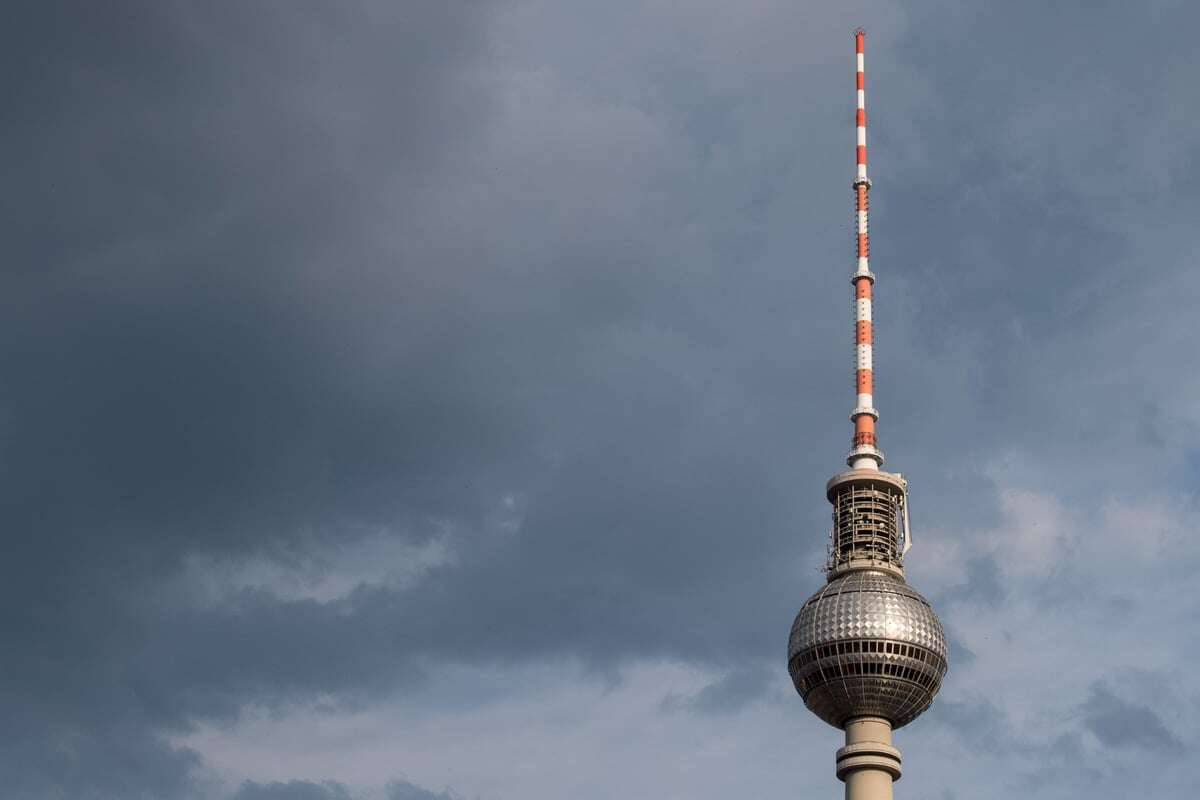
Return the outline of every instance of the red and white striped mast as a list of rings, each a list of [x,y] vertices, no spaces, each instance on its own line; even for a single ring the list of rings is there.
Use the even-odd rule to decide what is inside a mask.
[[[876,428],[878,413],[874,406],[873,394],[872,311],[872,288],[875,278],[869,266],[868,196],[871,185],[867,171],[864,53],[864,31],[859,29],[854,32],[857,58],[856,85],[857,93],[856,127],[856,174],[853,185],[856,206],[857,262],[852,281],[855,293],[856,355],[856,405],[850,416],[855,428],[852,447],[847,457],[847,464],[853,469],[878,470],[884,459],[877,445]]]

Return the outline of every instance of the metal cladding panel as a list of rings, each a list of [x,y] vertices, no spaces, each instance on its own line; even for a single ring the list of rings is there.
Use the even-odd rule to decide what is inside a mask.
[[[901,580],[881,572],[855,571],[831,581],[808,600],[797,615],[789,641],[789,667],[793,680],[809,708],[828,723],[840,727],[849,717],[867,715],[886,717],[898,728],[915,718],[931,704],[947,668],[947,650],[942,626],[926,599]]]
[[[850,573],[827,584],[805,603],[797,617],[791,638],[791,649],[795,649],[800,643],[815,644],[854,638],[885,639],[913,643],[946,657],[946,648],[943,629],[931,606],[922,596],[908,585],[886,574],[866,570]]]

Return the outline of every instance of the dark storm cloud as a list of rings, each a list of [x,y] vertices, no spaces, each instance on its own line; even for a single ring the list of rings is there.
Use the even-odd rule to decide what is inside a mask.
[[[243,703],[385,689],[412,674],[408,661],[428,654],[470,660],[566,651],[606,663],[648,649],[719,654],[713,630],[692,634],[692,593],[716,546],[732,571],[746,556],[726,532],[742,526],[779,529],[766,462],[748,463],[736,431],[683,446],[713,411],[679,403],[698,379],[669,363],[691,346],[647,329],[648,340],[591,341],[597,331],[572,329],[569,320],[582,314],[600,328],[655,298],[619,272],[494,296],[474,252],[452,237],[425,244],[431,170],[467,146],[486,121],[487,99],[471,66],[487,19],[478,8],[430,4],[338,14],[319,7],[283,16],[231,6],[220,20],[187,4],[141,9],[118,19],[43,11],[17,26],[37,48],[12,48],[28,105],[10,136],[35,149],[13,170],[29,188],[10,247],[17,256],[8,294],[6,497],[10,521],[25,550],[10,583],[11,636],[21,656],[6,665],[31,707],[91,716],[83,735],[101,736],[114,716],[182,730],[192,718],[232,716]],[[247,592],[206,611],[178,605],[156,587],[194,553],[233,563],[245,553],[298,561],[323,540],[347,542],[382,525],[419,542],[448,527],[469,538],[507,490],[528,506],[520,547],[487,544],[411,591],[368,590],[328,605]],[[646,254],[586,239],[561,246],[590,268]],[[626,621],[663,591],[675,593],[674,607],[631,628]],[[734,504],[719,500],[740,461],[745,492]],[[593,358],[589,373],[569,366],[581,356]],[[393,245],[377,226],[401,234]],[[621,465],[638,450],[651,457]]]
[[[217,9],[179,3],[93,7],[39,5],[13,11],[5,27],[7,75],[5,242],[3,501],[9,547],[4,585],[5,754],[0,763],[9,790],[23,796],[167,797],[186,788],[199,759],[157,741],[154,731],[184,728],[190,715],[225,714],[263,684],[242,664],[224,672],[233,681],[214,696],[200,664],[231,648],[258,654],[258,646],[215,635],[203,619],[189,632],[165,624],[175,603],[159,588],[189,554],[206,553],[228,560],[253,551],[301,559],[307,542],[354,536],[372,526],[397,523],[397,536],[427,537],[426,518],[451,503],[468,517],[471,503],[441,481],[487,484],[486,473],[517,429],[497,431],[493,409],[477,407],[448,374],[429,373],[412,382],[402,349],[358,351],[346,323],[379,312],[349,295],[364,293],[379,253],[354,244],[363,209],[394,183],[417,180],[456,147],[444,128],[476,126],[485,98],[466,76],[487,18],[475,6],[434,3],[340,9],[292,6],[286,15],[233,3]],[[156,670],[186,641],[211,644],[183,675]],[[363,377],[363,359],[380,359],[386,398]],[[392,297],[392,313],[405,317],[404,297]],[[447,414],[463,421],[440,427]]]
[[[161,738],[259,706],[362,703],[421,685],[431,666],[506,664],[566,655],[601,673],[646,656],[692,660],[726,676],[678,704],[709,715],[740,710],[768,692],[762,660],[778,657],[792,612],[815,586],[826,519],[818,488],[846,445],[849,363],[832,344],[846,333],[845,292],[846,168],[825,155],[845,148],[845,48],[825,44],[823,22],[807,16],[801,42],[708,53],[675,24],[643,25],[626,5],[593,19],[574,8],[538,7],[517,25],[527,47],[496,55],[506,4],[420,2],[353,6],[145,4],[110,10],[32,5],[5,25],[5,282],[0,319],[0,488],[10,549],[4,568],[4,781],[19,796],[167,797],[199,792],[200,757]],[[1131,267],[1120,260],[1127,233],[1105,215],[1111,198],[1055,173],[1050,188],[1025,184],[1048,117],[1056,94],[1030,95],[1058,61],[1061,41],[1025,14],[946,15],[920,4],[907,30],[878,37],[903,66],[877,73],[879,199],[881,333],[886,441],[914,475],[915,511],[965,532],[966,582],[945,590],[945,603],[999,607],[1007,600],[994,558],[968,549],[997,514],[993,480],[976,467],[1006,444],[1072,441],[1072,455],[1120,450],[1122,432],[1087,426],[1100,417],[1121,421],[1127,397],[1057,394],[1060,322],[1103,328]],[[379,532],[417,545],[443,540],[454,555],[407,585],[379,581],[322,601],[244,587],[202,603],[185,590],[189,558],[229,570],[251,561],[310,566]],[[945,698],[930,714],[982,746],[1014,740],[1000,706]],[[1110,695],[1088,728],[1110,746],[1153,743],[1153,722]],[[242,785],[239,797],[340,797],[343,785],[298,782]],[[1163,26],[1112,5],[1107,35],[1145,37]],[[1131,428],[1141,446],[1164,447],[1145,425],[1176,412],[1140,402]],[[1102,77],[1121,93],[1147,75],[1132,54]],[[1095,151],[1129,144],[1123,129],[1075,126]],[[1066,41],[1071,78],[1098,62],[1090,45]],[[447,798],[405,783],[393,785],[394,798]],[[1139,114],[1162,111],[1166,90],[1137,98]],[[911,85],[937,75],[937,96],[926,104]],[[1194,207],[1195,185],[1180,181],[1173,203]],[[996,121],[1017,116],[1028,128],[996,134]],[[927,115],[920,125],[900,119],[906,105]],[[1118,717],[1143,732],[1119,741]],[[554,73],[525,50],[559,59]],[[905,302],[921,322],[905,331]],[[1060,297],[1091,293],[1064,311]]]

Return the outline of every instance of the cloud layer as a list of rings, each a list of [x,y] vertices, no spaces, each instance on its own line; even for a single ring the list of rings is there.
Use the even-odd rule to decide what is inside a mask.
[[[1186,102],[1200,59],[1186,41],[1197,14],[1185,3],[990,6],[933,2],[798,7],[787,3],[439,3],[127,5],[111,13],[44,4],[21,9],[5,29],[5,262],[0,320],[0,501],[6,507],[0,777],[12,797],[317,798],[762,797],[837,791],[830,763],[837,739],[791,697],[781,655],[792,614],[817,586],[828,515],[820,491],[848,444],[850,395],[850,29],[867,25],[881,435],[890,465],[911,478],[916,535],[909,576],[944,616],[955,660],[942,698],[898,739],[909,763],[901,790],[911,797],[1118,797],[1190,787],[1197,696],[1183,667],[1199,654],[1187,633],[1200,605],[1194,525],[1200,430],[1194,324],[1200,119]]]

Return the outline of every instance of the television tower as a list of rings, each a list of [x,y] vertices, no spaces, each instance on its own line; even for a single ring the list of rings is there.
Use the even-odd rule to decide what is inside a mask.
[[[787,664],[795,687],[812,713],[845,732],[845,745],[836,753],[836,775],[845,782],[845,800],[891,800],[893,782],[901,776],[901,752],[892,745],[892,731],[912,721],[931,705],[949,665],[943,629],[930,604],[905,582],[904,556],[910,545],[907,482],[900,474],[880,470],[885,457],[878,447],[872,366],[872,290],[876,278],[869,268],[868,196],[872,184],[867,176],[864,77],[864,31],[855,30],[857,99],[857,170],[852,184],[856,202],[857,258],[853,277],[856,336],[856,405],[851,413],[855,435],[846,461],[850,469],[830,479],[825,493],[834,510],[825,585],[802,606],[791,629]]]

